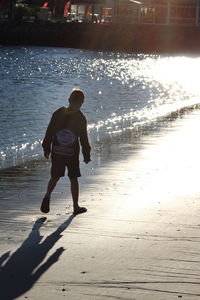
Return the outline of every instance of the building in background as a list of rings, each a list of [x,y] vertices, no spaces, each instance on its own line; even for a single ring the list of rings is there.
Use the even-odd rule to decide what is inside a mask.
[[[71,17],[73,21],[80,22],[105,23],[109,23],[112,22],[113,13],[114,5],[115,4],[113,0],[72,0],[70,1],[71,5]]]
[[[116,7],[114,15],[114,22],[121,23],[128,23],[151,24],[172,25],[176,24],[193,25],[200,25],[200,0],[137,0],[117,0],[115,7]]]
[[[108,24],[112,23],[117,24],[144,24],[167,25],[187,25],[200,26],[200,0],[0,0],[0,11],[12,11],[14,5],[23,5],[27,7],[42,7],[44,13],[47,9],[51,18],[64,19],[69,22],[74,22],[101,23]]]
[[[80,22],[83,21],[96,21],[100,23],[112,23],[139,24],[148,24],[171,25],[179,24],[180,25],[200,25],[200,0],[71,0],[71,12],[73,15],[73,19]]]

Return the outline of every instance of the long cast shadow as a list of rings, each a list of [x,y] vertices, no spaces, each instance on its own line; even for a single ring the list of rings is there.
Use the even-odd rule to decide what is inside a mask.
[[[0,298],[4,300],[11,300],[15,299],[29,290],[40,277],[55,263],[56,263],[64,250],[63,246],[59,248],[37,269],[37,268],[43,261],[50,250],[62,236],[61,233],[69,226],[75,216],[71,215],[70,217],[42,242],[41,241],[43,236],[40,235],[40,228],[46,219],[47,218],[41,218],[36,221],[28,237],[23,243],[11,256],[9,252],[4,253],[0,258]]]

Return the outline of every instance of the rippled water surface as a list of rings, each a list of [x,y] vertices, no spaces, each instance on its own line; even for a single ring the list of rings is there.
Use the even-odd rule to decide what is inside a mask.
[[[108,136],[127,130],[134,130],[167,114],[178,110],[183,107],[200,102],[200,87],[199,80],[200,58],[196,56],[175,56],[111,53],[82,50],[57,48],[21,47],[0,47],[0,131],[1,144],[0,149],[0,168],[4,168],[42,156],[41,141],[52,113],[59,107],[67,104],[68,95],[73,87],[78,87],[83,89],[86,95],[86,101],[82,109],[88,119],[90,138],[92,142],[103,140]]]

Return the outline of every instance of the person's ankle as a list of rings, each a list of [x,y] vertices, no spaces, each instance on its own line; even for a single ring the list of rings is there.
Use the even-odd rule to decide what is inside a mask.
[[[80,206],[78,205],[73,205],[73,209],[76,210],[80,208]]]

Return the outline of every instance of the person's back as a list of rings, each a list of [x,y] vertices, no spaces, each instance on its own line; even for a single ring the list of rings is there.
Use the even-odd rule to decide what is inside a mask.
[[[84,95],[82,91],[78,89],[74,89],[71,94],[69,100],[69,107],[62,107],[53,113],[52,117],[47,129],[45,137],[42,144],[44,151],[44,156],[48,159],[51,152],[51,160],[52,164],[51,173],[51,178],[48,185],[47,192],[43,200],[41,207],[41,211],[45,213],[49,212],[49,205],[51,194],[54,189],[59,178],[65,175],[65,169],[67,166],[69,176],[71,183],[71,187],[74,209],[74,214],[85,212],[86,208],[80,208],[78,204],[78,182],[77,178],[81,176],[80,172],[79,163],[80,141],[85,164],[90,161],[90,152],[91,148],[89,144],[87,132],[87,121],[80,109],[84,101]]]

